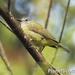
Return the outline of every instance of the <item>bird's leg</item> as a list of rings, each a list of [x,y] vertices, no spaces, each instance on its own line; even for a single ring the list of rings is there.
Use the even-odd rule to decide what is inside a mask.
[[[13,73],[9,63],[7,59],[5,54],[4,49],[1,42],[0,43],[0,55],[7,68],[11,75],[13,75]]]
[[[42,53],[42,52],[44,48],[44,46],[39,46],[33,45],[33,46],[38,52]]]
[[[45,47],[46,46],[40,46],[38,51],[41,53],[42,53],[42,52]]]

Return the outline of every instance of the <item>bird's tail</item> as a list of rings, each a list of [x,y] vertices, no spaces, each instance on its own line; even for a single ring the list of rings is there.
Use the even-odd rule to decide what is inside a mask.
[[[54,39],[49,38],[51,39],[50,40],[54,41],[55,45],[52,45],[56,48],[60,48],[59,47],[65,50],[66,52],[70,53],[71,50],[67,47],[60,43]]]

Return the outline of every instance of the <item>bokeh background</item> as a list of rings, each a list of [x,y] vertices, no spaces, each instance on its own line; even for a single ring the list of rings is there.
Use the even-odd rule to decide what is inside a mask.
[[[10,63],[14,73],[14,75],[44,75],[44,73],[40,67],[37,65],[36,67],[36,63],[29,53],[27,52],[21,43],[16,36],[7,29],[0,23],[0,39],[2,43],[5,50],[6,55]],[[62,49],[59,48],[59,50],[53,65],[55,68],[62,72],[63,75],[75,75],[75,0],[71,0],[68,14],[66,23],[64,31],[62,38],[62,42],[61,42],[64,46],[68,47],[71,51],[71,53],[70,54],[66,52]],[[40,25],[45,25],[45,23],[47,15],[49,3],[49,0],[11,0],[11,11],[13,15],[17,18],[29,17],[32,20],[37,21],[35,22],[42,24]],[[51,9],[49,21],[48,28],[47,28],[50,33],[55,37],[58,42],[59,39],[61,30],[63,23],[65,12],[68,1],[69,0],[53,0],[52,8]],[[54,53],[56,49],[52,48],[47,46],[48,47],[45,47],[42,53],[48,62],[51,63],[51,61],[54,55]],[[6,67],[1,58],[0,59],[0,75],[10,75],[7,69],[6,68]],[[0,7],[5,6],[7,9],[7,4],[8,0],[0,0]],[[5,22],[1,16],[0,19],[1,19]]]

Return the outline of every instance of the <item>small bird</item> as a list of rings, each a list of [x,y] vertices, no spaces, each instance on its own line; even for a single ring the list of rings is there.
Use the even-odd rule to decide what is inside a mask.
[[[43,52],[41,51],[43,50],[45,46],[47,46],[55,48],[60,47],[64,49],[65,51],[70,52],[70,50],[66,48],[60,43],[59,44],[57,40],[56,42],[56,39],[49,33],[47,29],[43,28],[45,27],[41,25],[40,24],[35,22],[36,21],[30,20],[27,19],[29,18],[23,18],[20,20],[21,26],[21,27],[24,32],[30,39],[33,44],[34,44],[35,48],[37,48],[39,52]]]

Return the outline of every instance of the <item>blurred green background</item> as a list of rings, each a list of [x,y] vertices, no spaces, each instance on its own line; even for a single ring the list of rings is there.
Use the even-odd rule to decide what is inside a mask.
[[[29,53],[27,52],[21,43],[16,36],[7,29],[0,23],[0,39],[2,43],[5,50],[6,55],[12,67],[14,74],[15,75],[44,75],[44,73],[40,67],[37,65],[36,67],[36,63]],[[62,38],[62,42],[61,42],[64,46],[68,47],[71,51],[71,54],[67,53],[63,50],[60,47],[58,53],[54,62],[53,66],[57,69],[63,73],[63,75],[75,75],[75,0],[71,0],[68,14],[66,24],[64,31],[63,37]],[[47,15],[48,8],[49,4],[49,0],[11,0],[11,11],[16,18],[28,17],[37,22],[43,25],[45,25],[45,23]],[[47,28],[50,33],[52,33],[53,36],[58,40],[59,40],[59,38],[61,30],[63,23],[65,12],[68,1],[69,0],[53,0],[52,8],[51,11],[49,21],[48,28]],[[48,47],[45,47],[42,53],[48,62],[51,63],[51,61],[54,55],[54,53],[56,49],[52,48],[47,46]],[[2,60],[0,58],[0,75],[10,75],[6,68],[6,67]],[[7,7],[7,1],[9,0],[0,0],[0,7],[4,6]],[[3,20],[1,16],[0,19],[2,19]]]

